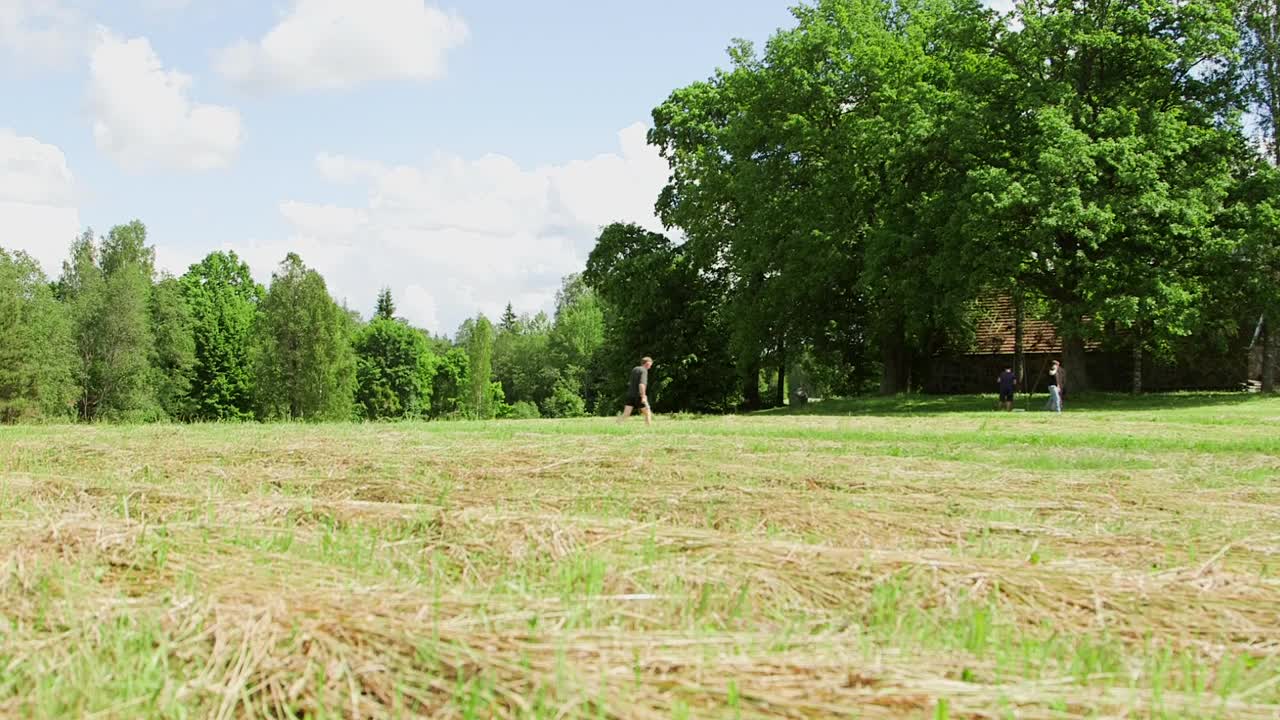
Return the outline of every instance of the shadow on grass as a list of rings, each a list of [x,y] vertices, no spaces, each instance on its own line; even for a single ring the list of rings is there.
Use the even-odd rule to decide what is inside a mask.
[[[998,403],[996,395],[960,395],[948,396],[905,394],[907,395],[866,397],[814,401],[802,407],[787,406],[753,413],[759,416],[931,415],[957,413],[996,411]],[[1240,392],[1179,392],[1147,394],[1139,396],[1111,393],[1068,394],[1063,408],[1068,412],[1075,410],[1097,412],[1132,412],[1236,406],[1263,400],[1265,396]],[[1033,396],[1019,395],[1014,406],[1017,411],[1044,412],[1048,395],[1038,394]]]

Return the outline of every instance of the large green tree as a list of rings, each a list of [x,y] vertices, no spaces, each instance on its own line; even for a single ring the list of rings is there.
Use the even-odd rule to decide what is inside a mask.
[[[964,174],[953,160],[970,142],[971,129],[955,119],[967,109],[957,72],[989,54],[993,17],[976,2],[890,2],[879,0],[824,0],[795,8],[796,27],[776,33],[759,56],[750,44],[740,43],[731,50],[731,69],[677,91],[654,112],[655,128],[651,136],[671,165],[673,175],[658,204],[664,220],[686,232],[690,256],[704,272],[717,273],[726,287],[726,319],[751,405],[761,362],[778,370],[775,402],[781,402],[786,368],[795,358],[825,357],[864,376],[872,347],[879,346],[886,390],[899,391],[908,385],[911,345],[930,350],[938,328],[945,328],[961,315],[960,299],[972,294],[971,276],[954,274],[932,257],[948,224],[945,217],[952,191]]]
[[[152,350],[152,386],[158,406],[165,416],[174,420],[191,420],[195,415],[191,395],[194,388],[196,358],[193,315],[183,293],[181,283],[175,278],[165,277],[154,286],[151,296],[150,318],[154,343]]]
[[[356,332],[353,344],[357,360],[356,404],[360,415],[367,419],[392,419],[425,417],[429,415],[433,381],[437,364],[424,334],[399,320],[393,319],[393,304],[388,290],[379,296],[378,311],[373,320]]]
[[[1012,269],[1019,285],[1045,298],[1064,337],[1070,387],[1087,388],[1086,340],[1099,336],[1103,319],[1116,320],[1140,339],[1176,336],[1192,331],[1196,313],[1154,310],[1203,301],[1197,291],[1198,255],[1222,242],[1215,227],[1233,172],[1227,156],[1240,129],[1231,121],[1239,109],[1223,72],[1235,50],[1236,37],[1231,0],[1084,0],[1031,0],[1019,4],[1014,14],[1021,26],[1004,30],[995,56],[1006,64],[999,83],[984,87],[990,143],[970,172],[968,217],[946,257],[995,259],[998,266]]]
[[[153,356],[150,301],[154,270],[154,249],[147,244],[146,228],[140,221],[114,227],[99,243],[89,230],[74,243],[59,286],[60,297],[68,305],[79,361],[79,416],[87,421],[105,418],[141,418],[156,412],[156,400],[150,364]]]
[[[598,356],[600,386],[593,390],[598,400],[595,411],[608,412],[625,397],[627,373],[644,356],[653,356],[657,363],[651,377],[650,399],[659,410],[723,411],[733,408],[741,399],[733,356],[724,339],[728,336],[721,314],[722,289],[716,276],[701,272],[682,247],[678,247],[667,238],[634,225],[616,224],[605,227],[590,255],[583,278],[602,304],[605,320],[604,343]]]
[[[481,314],[467,323],[459,334],[459,343],[465,348],[468,358],[468,383],[464,406],[467,414],[474,418],[485,419],[492,419],[499,409],[495,403],[492,375],[494,344],[494,332],[492,324],[485,315]],[[501,395],[500,385],[497,395]]]
[[[544,401],[544,411],[551,416],[558,417],[579,415],[588,407],[594,407],[597,400],[592,390],[594,363],[604,344],[605,321],[604,308],[594,290],[590,288],[579,273],[566,277],[557,295],[555,317],[548,336],[547,355],[539,361],[544,366],[551,365],[559,376],[552,387],[549,401]]]
[[[464,414],[469,383],[469,362],[466,349],[461,347],[453,347],[445,343],[435,349],[435,371],[431,384],[432,391],[429,414],[432,419],[454,417]]]
[[[533,316],[515,317],[513,311],[496,330],[493,346],[492,373],[503,389],[504,401],[508,404],[529,403],[543,409],[560,377],[560,369],[549,355],[552,323],[542,311]]]
[[[1257,134],[1271,167],[1259,169],[1259,175],[1272,176],[1280,164],[1280,0],[1241,0],[1241,17],[1243,88],[1257,122]],[[1252,183],[1254,189],[1262,188],[1271,190],[1257,198],[1255,219],[1246,242],[1250,250],[1251,271],[1256,289],[1257,303],[1265,314],[1262,339],[1263,351],[1262,383],[1264,392],[1274,392],[1277,358],[1280,347],[1280,247],[1280,221],[1276,220],[1278,202],[1274,193],[1274,183],[1264,177],[1261,181]]]
[[[23,252],[10,252],[0,248],[0,336],[4,339],[0,346],[0,421],[8,423],[26,419],[69,417],[72,413],[76,396],[75,365],[77,361],[65,308],[56,300],[45,276],[36,261]]]
[[[254,374],[251,356],[255,319],[265,291],[252,277],[249,266],[233,252],[214,252],[192,267],[181,279],[182,294],[191,311],[194,337],[195,371],[189,399],[193,418],[207,421],[252,419],[254,412],[253,380]]]
[[[279,267],[263,300],[256,330],[255,383],[258,411],[263,418],[302,420],[345,420],[352,418],[356,375],[356,361],[351,346],[351,319],[329,294],[325,281],[316,270],[308,268],[297,254],[290,253]]]

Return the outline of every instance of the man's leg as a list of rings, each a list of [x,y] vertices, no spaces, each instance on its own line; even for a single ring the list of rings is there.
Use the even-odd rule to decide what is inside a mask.
[[[651,410],[647,403],[642,408],[646,426],[651,425],[652,419],[652,415]]]
[[[619,416],[618,421],[621,422],[626,419],[630,417],[632,413],[634,408],[630,405],[626,405],[621,415]]]

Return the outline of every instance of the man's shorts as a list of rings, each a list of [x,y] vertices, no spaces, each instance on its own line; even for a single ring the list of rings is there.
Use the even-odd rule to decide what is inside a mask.
[[[633,407],[643,407],[643,403],[641,398],[637,395],[638,396],[629,396],[626,402],[627,405]]]
[[[1014,392],[1000,392],[1000,401],[1002,402],[1009,403],[1014,402]]]

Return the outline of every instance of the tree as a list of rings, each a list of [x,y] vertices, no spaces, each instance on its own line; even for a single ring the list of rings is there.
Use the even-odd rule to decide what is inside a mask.
[[[141,417],[155,410],[156,404],[150,364],[153,354],[150,300],[155,252],[146,243],[146,228],[140,221],[115,227],[98,244],[89,230],[73,245],[71,258],[65,265],[59,293],[70,311],[74,339],[80,360],[78,409],[81,419]]]
[[[395,320],[395,307],[390,289],[385,287],[379,294],[375,311],[375,318],[387,320]]]
[[[195,407],[191,400],[196,363],[193,314],[184,297],[180,281],[167,276],[156,284],[151,293],[150,318],[154,341],[151,358],[153,390],[159,407],[168,418],[175,420],[188,420],[195,416]]]
[[[513,405],[520,402],[532,403],[542,407],[551,395],[553,387],[560,377],[560,370],[549,355],[551,324],[545,313],[540,312],[534,316],[521,316],[510,324],[510,329],[499,328],[493,343],[492,371],[503,389],[504,402]],[[460,342],[465,342],[468,331],[460,336]],[[468,321],[466,328],[474,327],[474,321]]]
[[[385,291],[379,299],[379,314],[367,325],[357,331],[353,343],[357,361],[356,405],[361,416],[367,419],[421,418],[429,415],[436,362],[425,335],[402,322],[381,314],[382,306],[391,307],[390,293]]]
[[[465,345],[468,358],[469,382],[465,406],[467,413],[473,417],[481,419],[492,419],[496,412],[491,391],[494,336],[492,324],[482,313],[473,320],[465,337]]]
[[[214,252],[190,268],[180,281],[183,297],[192,313],[195,365],[189,401],[192,418],[205,421],[242,420],[254,417],[253,369],[251,352],[255,319],[265,291],[252,277],[250,269],[234,252]]]
[[[544,409],[550,417],[573,417],[583,414],[586,407],[595,405],[594,393],[589,392],[589,375],[593,361],[603,345],[605,327],[604,310],[596,294],[586,283],[579,273],[565,278],[557,295],[555,319],[549,331],[546,353],[535,358],[541,367],[549,365],[558,371]],[[578,396],[578,401],[571,401],[570,396]]]
[[[1242,0],[1241,5],[1242,64],[1245,94],[1258,121],[1258,135],[1272,168],[1280,167],[1280,3],[1276,0]],[[1259,299],[1264,313],[1262,391],[1268,393],[1274,392],[1278,349],[1280,344],[1280,293],[1276,289],[1280,282],[1280,226],[1275,222],[1274,197],[1264,197],[1258,202],[1262,205],[1253,232],[1248,239],[1254,264],[1251,274],[1258,275]]]
[[[517,330],[518,320],[511,303],[508,303],[500,320],[499,327],[499,332],[513,332]]]
[[[725,342],[727,332],[720,314],[719,302],[723,291],[714,277],[700,272],[687,255],[667,238],[634,225],[614,224],[604,229],[590,255],[583,278],[604,306],[604,343],[594,362],[599,385],[591,390],[597,399],[596,412],[611,408],[625,397],[627,371],[647,355],[657,359],[649,391],[650,402],[660,410],[722,411],[732,408],[740,399],[734,360]]]
[[[0,336],[5,340],[0,345],[0,422],[11,423],[26,419],[67,417],[72,414],[76,393],[74,366],[76,358],[65,308],[56,300],[44,274],[36,261],[22,251],[11,253],[0,248]]]
[[[436,355],[435,372],[431,382],[432,391],[429,414],[432,419],[453,416],[463,412],[465,408],[465,401],[469,385],[469,362],[466,349],[458,347],[451,347]]]
[[[944,258],[979,257],[1014,270],[1019,284],[1048,300],[1065,343],[1065,360],[1073,391],[1089,386],[1084,347],[1106,317],[1133,328],[1141,346],[1147,338],[1185,334],[1195,314],[1181,312],[1149,313],[1153,304],[1195,302],[1198,246],[1222,246],[1215,228],[1233,174],[1228,152],[1240,129],[1232,120],[1239,110],[1225,72],[1235,48],[1232,5],[1228,0],[1198,0],[1191,2],[1120,0],[1032,0],[1019,4],[1014,13],[1022,28],[1003,31],[994,57],[1007,65],[985,89],[987,147],[968,175],[966,220]],[[1117,293],[1132,298],[1120,304],[1133,312],[1116,313]]]
[[[702,272],[718,275],[725,289],[724,312],[749,407],[758,404],[761,366],[777,368],[776,402],[781,402],[787,368],[794,357],[823,357],[857,375],[866,375],[873,343],[880,346],[885,388],[895,392],[907,386],[908,339],[925,345],[943,320],[941,311],[953,311],[929,265],[934,223],[920,221],[921,205],[943,196],[936,186],[954,179],[937,171],[951,138],[943,137],[953,55],[970,64],[979,56],[961,57],[967,46],[979,46],[990,23],[977,3],[883,2],[879,0],[825,0],[794,9],[798,27],[775,34],[760,57],[749,43],[739,43],[730,50],[731,69],[677,91],[654,112],[655,129],[650,136],[672,168],[671,180],[658,201],[663,220],[685,231],[690,257]]]
[[[273,276],[264,300],[256,331],[256,385],[259,413],[264,418],[303,420],[345,420],[352,417],[356,372],[355,357],[350,344],[351,319],[329,294],[324,280],[317,272],[307,267],[298,255],[290,253]]]

